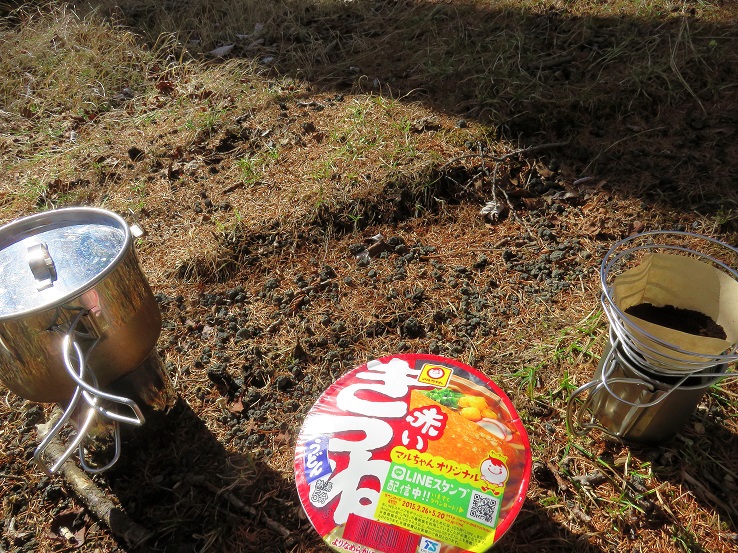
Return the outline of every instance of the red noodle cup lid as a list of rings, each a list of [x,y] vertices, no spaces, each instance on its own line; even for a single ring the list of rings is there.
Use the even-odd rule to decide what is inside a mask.
[[[366,363],[342,376],[321,395],[306,417],[297,441],[295,456],[296,485],[302,505],[313,526],[334,551],[357,553],[483,553],[506,532],[522,507],[530,480],[531,454],[526,430],[508,397],[492,381],[474,369],[451,359],[423,354],[392,355]]]

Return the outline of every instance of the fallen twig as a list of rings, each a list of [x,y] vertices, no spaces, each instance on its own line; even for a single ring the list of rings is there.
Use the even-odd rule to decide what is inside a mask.
[[[233,494],[223,489],[218,488],[216,485],[208,481],[202,476],[197,476],[191,475],[186,479],[193,484],[201,486],[223,498],[234,507],[252,516],[255,520],[262,519],[267,527],[274,532],[284,538],[289,537],[291,533],[286,527],[268,517],[264,513],[260,513],[251,506],[246,504]]]
[[[494,162],[501,162],[517,155],[526,154],[541,150],[562,147],[569,144],[570,140],[563,142],[550,143],[535,145],[513,151],[501,156],[488,156],[479,152],[471,154],[467,154],[453,158],[444,164],[438,171],[442,171],[450,165],[459,161],[470,158],[479,157],[483,159],[488,159]]]
[[[594,487],[598,486],[603,483],[609,479],[600,471],[596,470],[592,472],[585,475],[574,476],[570,479],[576,482],[583,486]]]
[[[557,483],[557,485],[560,491],[567,491],[569,488],[569,486],[565,479],[562,477],[557,467],[551,461],[547,461],[547,466],[553,475]]]
[[[153,536],[152,532],[131,519],[122,508],[116,505],[90,478],[87,473],[83,471],[72,461],[68,459],[61,466],[59,473],[65,482],[92,513],[109,528],[113,535],[120,539],[133,548],[139,548]],[[45,452],[52,459],[59,459],[65,453],[65,447],[59,439],[55,437],[48,442]],[[57,408],[53,412],[49,423],[37,426],[37,432],[42,439],[53,426],[61,415],[61,410]]]

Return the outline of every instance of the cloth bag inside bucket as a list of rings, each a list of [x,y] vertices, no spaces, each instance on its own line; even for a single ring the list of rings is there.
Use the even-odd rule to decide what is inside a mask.
[[[645,256],[639,265],[620,274],[613,280],[612,295],[614,303],[622,313],[622,323],[626,332],[648,351],[641,353],[677,370],[698,370],[720,362],[719,358],[711,360],[708,356],[716,356],[733,349],[738,339],[738,282],[730,275],[702,261],[681,255],[654,253]],[[647,302],[657,307],[669,305],[699,312],[711,318],[725,330],[726,340],[694,335],[655,324],[625,313],[626,308]]]

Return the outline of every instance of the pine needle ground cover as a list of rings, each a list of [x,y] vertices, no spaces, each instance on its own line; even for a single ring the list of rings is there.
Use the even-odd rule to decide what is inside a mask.
[[[4,5],[0,39],[0,218],[4,222],[41,210],[88,204],[119,212],[146,229],[135,246],[164,316],[158,350],[180,398],[173,411],[124,434],[122,459],[94,481],[112,501],[152,533],[147,545],[133,548],[92,515],[60,476],[48,477],[33,464],[37,424],[47,421],[54,406],[30,403],[4,390],[0,408],[0,491],[3,528],[0,551],[328,551],[303,515],[291,474],[295,437],[309,408],[335,379],[357,365],[386,354],[417,351],[453,357],[484,372],[509,394],[529,432],[534,461],[531,487],[519,518],[497,547],[508,552],[729,552],[738,549],[738,515],[733,500],[738,484],[737,387],[729,378],[710,389],[683,431],[670,443],[648,449],[610,442],[597,432],[575,439],[565,429],[566,400],[574,389],[590,380],[607,342],[608,322],[599,305],[599,263],[615,241],[645,229],[690,230],[738,245],[736,50],[738,10],[731,2],[654,1],[650,2],[431,2],[333,1],[189,2]]]

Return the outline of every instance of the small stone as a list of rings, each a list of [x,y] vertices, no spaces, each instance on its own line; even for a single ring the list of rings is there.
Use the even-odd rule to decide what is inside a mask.
[[[365,245],[361,243],[354,243],[349,245],[349,251],[352,255],[356,256],[362,252],[366,249]]]
[[[133,146],[128,149],[128,154],[129,158],[133,161],[139,161],[143,159],[144,153],[140,148]]]
[[[335,271],[331,266],[327,265],[322,265],[319,275],[321,281],[329,280],[336,277],[337,275]]]
[[[424,332],[423,326],[421,324],[415,317],[411,317],[407,319],[403,325],[403,331],[406,336],[412,338],[416,338],[421,336]]]

